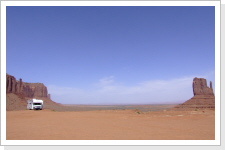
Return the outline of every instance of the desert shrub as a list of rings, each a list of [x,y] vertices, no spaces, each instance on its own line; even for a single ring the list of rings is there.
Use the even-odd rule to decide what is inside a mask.
[[[141,114],[141,111],[139,109],[135,109],[135,113],[137,114]]]

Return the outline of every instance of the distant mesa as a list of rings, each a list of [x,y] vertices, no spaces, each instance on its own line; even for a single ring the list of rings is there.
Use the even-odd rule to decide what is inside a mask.
[[[207,80],[203,78],[199,78],[195,77],[193,80],[193,85],[192,83],[193,88],[193,92],[194,96],[190,99],[181,104],[176,106],[175,108],[178,109],[201,109],[210,108],[214,109],[215,107],[215,98],[212,86],[212,82],[210,80],[210,85],[208,88],[207,84]]]

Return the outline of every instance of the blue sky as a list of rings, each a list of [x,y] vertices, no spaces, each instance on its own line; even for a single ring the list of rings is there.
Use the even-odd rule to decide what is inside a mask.
[[[17,79],[22,78],[24,82],[40,82],[46,85],[53,101],[69,104],[133,104],[174,103],[184,102],[193,96],[192,89],[192,81],[194,77],[203,77],[215,84],[215,11],[214,7],[208,6],[201,7],[199,6],[190,7],[180,6],[174,7],[158,6],[152,6],[112,7],[108,6],[96,7],[81,6],[73,7],[37,7],[7,6],[7,30],[6,72],[16,77]]]

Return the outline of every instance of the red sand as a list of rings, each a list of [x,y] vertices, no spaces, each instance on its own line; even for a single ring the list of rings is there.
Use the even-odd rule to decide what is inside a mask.
[[[49,110],[36,111],[30,110],[23,110],[19,111],[7,111],[6,124],[7,129],[6,132],[6,136],[7,140],[215,140],[215,111],[211,110],[199,111],[169,111],[147,112],[143,113],[132,110],[107,110],[91,111],[69,112],[57,112]]]

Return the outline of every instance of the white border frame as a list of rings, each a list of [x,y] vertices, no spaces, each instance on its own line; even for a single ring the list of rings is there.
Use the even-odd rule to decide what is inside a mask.
[[[220,83],[220,1],[2,1],[1,4],[1,84],[1,102],[1,145],[63,145],[220,145]],[[6,96],[6,77],[5,79],[6,73],[6,6],[215,6],[215,58],[215,74],[216,72],[215,81],[215,95],[216,99],[215,121],[215,140],[102,140],[56,140],[58,141],[52,140],[6,140],[6,100],[5,102]]]

